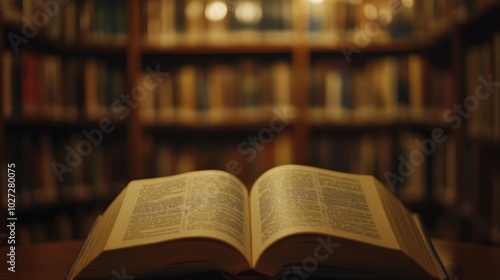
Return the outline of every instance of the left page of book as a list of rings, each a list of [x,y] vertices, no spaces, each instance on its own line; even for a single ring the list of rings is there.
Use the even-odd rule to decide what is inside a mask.
[[[228,172],[210,170],[208,171],[196,171],[174,176],[133,181],[128,185],[123,203],[115,224],[107,243],[105,249],[114,249],[155,243],[185,238],[211,238],[226,243],[240,251],[247,259],[251,260],[250,219],[247,189],[242,182]]]

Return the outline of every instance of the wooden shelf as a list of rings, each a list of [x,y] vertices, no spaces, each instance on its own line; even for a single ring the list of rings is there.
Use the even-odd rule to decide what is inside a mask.
[[[339,41],[310,43],[310,51],[316,53],[336,53],[343,54],[347,46],[354,47],[360,50],[360,53],[367,53],[372,54],[379,53],[383,54],[390,53],[399,53],[418,52],[425,51],[433,47],[434,43],[434,39],[429,39],[422,38],[418,39],[407,39],[380,41],[375,40],[369,43],[365,46],[357,46],[357,44],[351,40],[343,40]]]
[[[257,131],[260,129],[270,127],[270,122],[275,118],[280,123],[279,119],[275,117],[271,109],[234,109],[216,113],[202,113],[190,112],[190,114],[180,114],[172,118],[172,121],[143,121],[145,129],[157,132],[178,132],[182,131],[187,132],[245,132]],[[287,112],[293,113],[297,111],[293,109]],[[289,126],[293,125],[293,119],[292,122],[285,125]]]
[[[351,40],[334,41],[325,41],[321,42],[307,41],[290,41],[290,43],[268,43],[264,42],[244,43],[211,44],[206,42],[190,44],[170,44],[152,43],[142,42],[142,54],[244,54],[256,54],[289,53],[293,52],[293,48],[302,47],[308,48],[312,53],[336,53],[343,54],[343,42],[352,46],[357,45]],[[406,39],[382,41],[374,41],[366,46],[362,47],[358,47],[362,52],[371,53],[398,53],[419,52],[426,51],[433,47],[436,41],[440,40],[442,36],[433,36],[432,38],[426,39]]]
[[[79,119],[75,120],[69,119],[55,119],[39,117],[31,117],[29,118],[11,118],[5,119],[5,125],[7,129],[29,129],[33,128],[40,129],[55,129],[64,128],[79,129],[93,127],[98,127],[101,119]],[[123,128],[127,122],[108,117],[112,120],[114,126]]]
[[[44,51],[48,53],[75,55],[125,55],[128,41],[102,40],[98,43],[78,42],[61,42],[61,40],[48,37],[47,35],[43,33],[43,29],[40,29],[40,33],[30,39],[27,44],[20,44],[18,49],[29,49],[37,51]],[[3,35],[5,38],[10,31],[20,35],[22,34],[22,24],[8,21],[4,23]],[[9,44],[8,40],[5,40],[7,50],[13,48]]]
[[[260,43],[256,42],[251,44],[241,43],[217,44],[204,43],[196,44],[183,44],[167,45],[147,43],[143,43],[142,48],[142,53],[145,54],[235,54],[262,53],[266,54],[279,53],[291,53],[293,48],[293,44],[279,43],[275,44],[269,43]]]
[[[300,47],[308,49],[311,53],[335,53],[342,54],[346,45],[353,46],[368,54],[381,53],[381,54],[394,53],[423,52],[433,48],[436,44],[450,38],[449,27],[443,30],[413,38],[393,39],[383,39],[375,38],[365,46],[358,46],[356,42],[349,38],[340,38],[329,40],[308,40],[295,38],[295,39],[274,42],[256,40],[244,42],[238,41],[226,41],[212,42],[205,40],[190,43],[182,42],[154,42],[142,41],[142,53],[147,54],[224,54],[269,53],[286,53],[293,52],[295,48]]]
[[[451,124],[445,122],[442,117],[443,110],[427,110],[416,113],[405,111],[389,113],[383,112],[364,113],[354,112],[346,112],[332,113],[323,109],[317,110],[310,110],[308,116],[308,122],[312,129],[322,129],[359,131],[370,130],[391,130],[405,128],[416,128],[426,130],[431,130],[435,128],[442,128],[446,130],[451,129]]]

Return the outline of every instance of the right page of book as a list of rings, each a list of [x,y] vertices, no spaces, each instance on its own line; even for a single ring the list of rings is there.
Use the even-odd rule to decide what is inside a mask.
[[[253,261],[255,262],[263,251],[276,241],[290,235],[301,233],[312,233],[325,234],[385,247],[390,248],[400,248],[384,211],[372,177],[364,175],[355,175],[299,165],[284,165],[272,169],[260,176],[253,186],[250,194]]]

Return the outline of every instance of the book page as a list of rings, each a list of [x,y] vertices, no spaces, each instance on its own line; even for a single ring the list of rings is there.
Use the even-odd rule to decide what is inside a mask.
[[[258,179],[251,190],[250,201],[251,205],[252,233],[254,264],[260,255],[266,248],[279,239],[291,235],[299,233],[311,233],[326,234],[385,247],[398,248],[396,239],[385,214],[373,181],[373,176],[356,175],[297,165],[286,165],[271,169]]]
[[[249,260],[251,259],[250,230],[250,224],[247,188],[235,177],[227,172],[219,171],[198,171],[169,177],[132,181],[127,187],[123,204],[105,249],[113,249],[189,237],[208,237],[217,239],[228,243],[240,251]]]

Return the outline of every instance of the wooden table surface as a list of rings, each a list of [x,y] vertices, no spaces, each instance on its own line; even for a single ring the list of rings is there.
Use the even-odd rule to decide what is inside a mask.
[[[8,280],[13,279],[63,279],[68,271],[78,252],[83,241],[66,241],[68,242],[47,243],[35,245],[23,246],[16,247],[16,273],[8,272],[6,260],[8,251],[7,247],[0,247],[0,279]],[[433,240],[435,247],[450,275],[450,280],[457,280],[500,279],[500,247],[490,247],[474,244],[469,244],[443,240]],[[110,273],[109,279],[120,280],[115,277]],[[125,277],[117,277],[124,279],[128,279]]]

